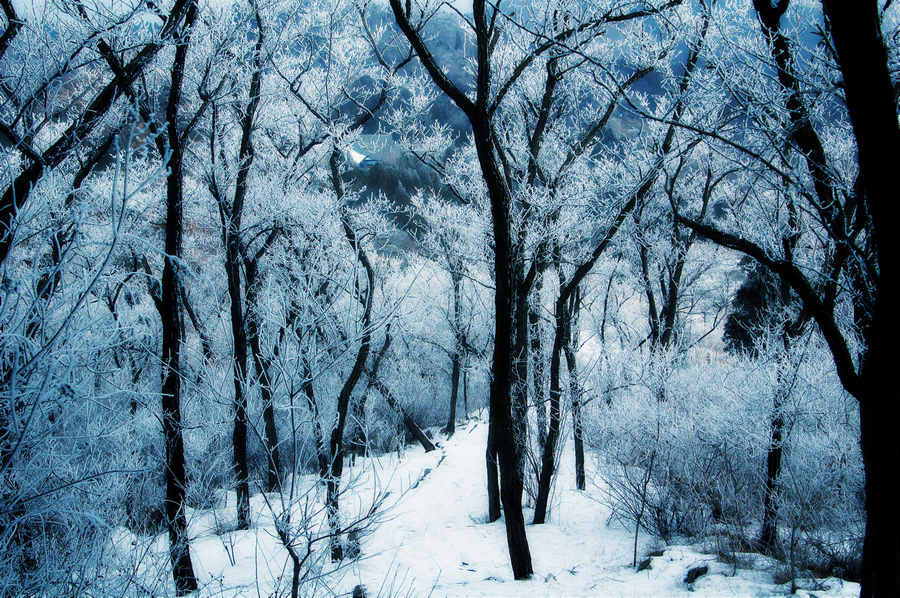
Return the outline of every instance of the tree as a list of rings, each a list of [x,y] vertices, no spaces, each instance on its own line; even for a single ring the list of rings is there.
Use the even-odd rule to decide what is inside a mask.
[[[225,249],[225,267],[231,304],[230,315],[233,344],[234,423],[232,436],[233,456],[237,487],[238,527],[246,530],[250,525],[249,486],[249,472],[247,460],[248,426],[247,401],[247,384],[249,379],[248,342],[252,349],[258,380],[268,380],[267,371],[259,350],[258,325],[250,313],[253,305],[251,296],[259,261],[273,241],[278,231],[277,225],[262,243],[259,249],[253,253],[242,227],[242,219],[248,190],[248,177],[254,161],[255,153],[252,137],[255,129],[255,120],[260,101],[263,60],[264,31],[259,10],[254,2],[256,37],[252,53],[250,79],[246,104],[237,106],[239,138],[234,189],[230,199],[226,195],[218,170],[224,168],[226,145],[217,98],[204,98],[212,101],[210,133],[210,168],[207,185],[218,206],[222,229],[222,238]],[[270,395],[264,401],[268,453],[268,489],[272,491],[277,482],[277,440]],[[264,384],[264,393],[269,394],[269,386]],[[232,79],[230,87],[236,87],[237,81]],[[244,266],[244,285],[240,274]],[[247,305],[242,297],[247,294]]]
[[[890,385],[890,332],[895,327],[895,290],[881,280],[890,279],[897,265],[886,239],[891,214],[888,210],[892,185],[889,160],[882,148],[896,147],[900,139],[896,105],[881,28],[882,19],[876,1],[853,5],[826,0],[823,4],[826,32],[824,49],[839,65],[843,92],[836,100],[850,125],[856,148],[856,181],[848,185],[842,171],[825,150],[812,115],[803,100],[803,90],[781,22],[790,2],[783,0],[775,4],[755,2],[791,125],[786,138],[803,156],[805,175],[783,170],[735,140],[718,138],[789,181],[791,188],[815,214],[814,227],[829,246],[825,263],[798,264],[798,257],[776,254],[766,242],[701,222],[678,211],[677,219],[715,242],[748,255],[780,277],[796,295],[827,342],[844,389],[858,400],[861,424],[861,443],[866,474],[866,536],[864,546],[861,596],[893,596],[900,590],[900,574],[896,565],[900,556],[900,516],[891,505],[890,472],[899,455],[891,438],[898,405],[882,391]],[[855,322],[849,327],[841,316],[840,280],[849,282]]]
[[[0,266],[5,262],[14,243],[15,215],[25,205],[33,188],[44,175],[64,162],[78,145],[94,130],[116,101],[134,82],[163,47],[166,40],[176,32],[187,12],[188,0],[178,0],[164,19],[164,23],[157,41],[143,45],[133,58],[116,70],[113,77],[70,122],[66,129],[41,154],[33,149],[28,139],[34,135],[34,131],[28,131],[24,137],[8,126],[3,124],[3,135],[11,140],[16,148],[24,154],[29,165],[21,170],[6,188],[0,200]],[[9,24],[0,41],[0,50],[5,54],[21,30],[21,22],[16,16],[14,8],[9,2],[4,2],[3,8]],[[42,90],[70,73],[72,59],[63,63],[62,67],[39,85],[37,89]],[[37,94],[21,99],[23,112],[31,108],[37,99]],[[73,58],[79,54],[90,42],[91,36],[76,47]],[[98,47],[102,54],[105,41],[102,37]]]
[[[162,354],[162,419],[166,453],[165,468],[166,490],[165,512],[170,546],[170,556],[177,596],[185,595],[196,590],[198,586],[190,555],[184,502],[187,480],[181,418],[181,357],[184,329],[180,299],[181,281],[179,273],[183,241],[183,205],[184,199],[183,144],[178,125],[179,107],[192,28],[197,17],[198,3],[194,0],[187,5],[183,27],[177,32],[175,56],[166,112],[166,142],[169,148],[166,205],[165,256],[160,300],[157,306],[161,317],[163,333]]]
[[[324,26],[303,31],[295,43],[309,53],[298,57],[286,52],[278,57],[275,67],[288,95],[298,103],[304,115],[304,122],[310,129],[312,142],[299,141],[298,159],[315,146],[319,153],[310,157],[317,160],[321,187],[332,199],[340,233],[353,256],[347,291],[351,301],[350,313],[355,317],[354,328],[340,338],[341,345],[356,347],[354,359],[337,393],[335,415],[327,439],[321,438],[319,460],[320,474],[326,487],[326,512],[333,532],[330,546],[332,561],[341,561],[344,557],[340,531],[340,486],[345,454],[344,434],[354,392],[366,368],[375,327],[373,316],[375,304],[375,266],[351,207],[356,195],[346,184],[348,161],[345,157],[359,132],[387,102],[390,95],[395,92],[396,75],[411,59],[411,52],[395,54],[393,40],[381,30],[373,31],[368,24],[365,5],[358,7],[351,2],[315,7],[313,11],[322,10],[329,15]],[[375,86],[359,85],[359,65],[371,65]],[[318,418],[311,378],[305,388],[310,407]],[[327,285],[321,285],[316,293],[327,293]],[[295,16],[302,21],[310,15],[300,13]]]
[[[572,392],[576,458],[576,483],[579,488],[584,488],[584,458],[577,382],[576,361],[571,345],[578,340],[572,334],[572,325],[579,309],[581,284],[611,243],[627,216],[636,209],[641,210],[650,195],[667,159],[674,149],[676,125],[681,120],[685,109],[684,95],[691,81],[707,29],[707,20],[702,20],[686,61],[679,85],[677,98],[671,107],[672,123],[664,131],[660,140],[652,142],[650,168],[647,172],[642,172],[633,189],[627,190],[624,203],[620,204],[589,254],[581,257],[571,275],[565,276],[558,250],[555,259],[559,280],[559,291],[554,307],[555,330],[550,363],[550,408],[548,434],[543,447],[542,461],[534,519],[534,523],[543,523],[546,517],[551,485],[555,470],[555,453],[560,431],[561,363],[564,353],[567,360]],[[638,69],[623,82],[612,79],[608,84],[615,92],[600,121],[587,131],[594,137],[606,124],[621,99],[621,94],[645,75],[649,69]],[[588,137],[569,152],[573,158],[588,146],[593,137]],[[558,185],[566,170],[562,168],[554,185]],[[566,159],[564,165],[573,160]]]
[[[521,267],[513,253],[510,229],[510,192],[501,175],[499,160],[495,152],[491,120],[494,112],[490,109],[491,64],[489,55],[494,23],[500,12],[495,8],[489,18],[484,0],[476,0],[473,5],[473,27],[477,46],[476,97],[475,103],[456,85],[447,78],[428,49],[418,29],[410,22],[413,17],[411,3],[404,9],[398,0],[391,0],[391,7],[398,24],[433,81],[465,113],[471,124],[479,162],[490,200],[494,239],[495,311],[495,328],[490,407],[490,430],[486,458],[488,468],[489,520],[499,519],[499,501],[505,506],[508,547],[515,579],[529,578],[532,573],[531,557],[526,537],[522,512],[523,471],[522,450],[524,418],[516,416],[513,410],[513,355],[517,348],[513,328],[516,313],[515,296],[521,274],[515,270]],[[496,500],[497,464],[500,476],[500,501]]]
[[[411,198],[412,221],[423,221],[423,231],[418,235],[420,250],[450,276],[449,306],[442,309],[452,337],[447,348],[447,342],[431,341],[449,356],[451,364],[448,420],[444,431],[451,437],[455,431],[457,416],[457,407],[460,397],[460,385],[465,365],[471,355],[476,352],[472,330],[475,317],[472,299],[466,292],[474,262],[472,255],[480,255],[481,213],[477,204],[463,203],[458,199],[443,199],[435,193],[424,194],[418,193]],[[450,177],[443,166],[433,164],[446,180]],[[451,194],[464,199],[464,191],[451,188]]]

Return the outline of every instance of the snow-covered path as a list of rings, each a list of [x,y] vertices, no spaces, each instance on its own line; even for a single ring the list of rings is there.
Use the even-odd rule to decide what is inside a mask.
[[[571,446],[564,451],[549,523],[526,527],[535,573],[531,580],[515,581],[511,577],[503,519],[491,524],[484,523],[486,512],[484,450],[488,424],[473,420],[440,444],[439,450],[426,454],[418,447],[409,447],[401,458],[394,454],[363,460],[345,472],[344,486],[354,479],[350,493],[341,499],[346,521],[355,509],[366,509],[379,488],[390,491],[383,522],[361,541],[361,560],[324,580],[332,595],[349,596],[358,583],[367,586],[369,598],[431,597],[658,597],[697,596],[760,597],[789,595],[789,584],[774,585],[771,564],[756,556],[757,568],[736,570],[691,546],[671,546],[653,560],[651,569],[636,573],[631,566],[633,533],[608,520],[609,509],[596,500],[602,489],[589,486],[586,492],[575,491]],[[214,511],[189,511],[192,555],[204,597],[282,597],[289,575],[287,554],[275,535],[272,515],[262,494],[251,498],[254,526],[245,531],[233,531],[234,493],[226,493]],[[124,557],[123,567],[144,572],[148,580],[169,579],[166,536],[143,540],[123,531],[116,541]],[[856,598],[859,585],[829,578],[812,592],[800,590],[798,597]],[[706,564],[710,571],[690,587],[683,582],[688,568]],[[654,545],[642,534],[638,553],[643,557]],[[313,475],[298,480],[314,490],[317,484]],[[305,587],[301,589],[303,595],[313,595]],[[153,595],[167,594],[161,587]]]
[[[581,596],[763,596],[784,595],[789,591],[786,585],[776,586],[769,571],[738,570],[734,576],[730,566],[688,547],[671,547],[652,561],[652,569],[637,573],[630,567],[633,535],[614,523],[607,524],[609,511],[590,496],[600,494],[596,488],[585,493],[567,489],[574,486],[574,471],[568,453],[564,453],[553,512],[549,524],[527,527],[535,574],[530,581],[514,581],[511,576],[503,520],[485,525],[486,506],[484,455],[487,425],[472,421],[442,445],[443,459],[396,507],[390,520],[362,545],[366,559],[353,570],[354,583],[364,583],[371,589],[381,588],[386,570],[401,572],[410,596],[458,597]],[[825,590],[814,592],[818,596],[857,596],[859,586],[830,579]],[[687,569],[699,565],[709,565],[710,572],[689,588],[683,581]],[[647,537],[641,536],[641,555],[649,549]]]

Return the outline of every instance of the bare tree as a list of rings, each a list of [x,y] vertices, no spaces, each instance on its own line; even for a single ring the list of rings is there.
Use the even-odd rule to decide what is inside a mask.
[[[858,400],[861,424],[861,443],[866,473],[866,536],[864,546],[861,596],[894,596],[900,589],[900,570],[895,566],[900,556],[900,515],[891,504],[891,470],[899,455],[891,425],[897,418],[897,405],[885,396],[882,389],[890,386],[892,334],[888,331],[896,329],[896,290],[882,281],[890,278],[897,265],[886,239],[892,218],[888,209],[893,186],[888,148],[898,147],[900,140],[896,102],[888,67],[878,2],[850,4],[825,0],[823,4],[829,51],[840,67],[846,110],[857,149],[858,177],[850,190],[834,177],[835,166],[829,159],[806,106],[788,40],[780,25],[790,1],[782,0],[774,5],[762,1],[755,4],[773,59],[792,128],[788,137],[803,157],[809,178],[799,180],[734,140],[717,138],[772,169],[786,175],[792,190],[816,216],[815,230],[830,246],[825,264],[801,264],[786,254],[778,255],[759,241],[700,221],[679,211],[676,217],[684,224],[718,244],[746,254],[776,274],[792,289],[826,340],[844,389]],[[841,314],[841,280],[850,281],[855,324],[846,327]]]

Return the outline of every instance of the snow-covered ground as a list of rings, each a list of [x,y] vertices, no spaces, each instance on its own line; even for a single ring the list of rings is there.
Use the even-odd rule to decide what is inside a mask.
[[[572,491],[574,476],[570,459],[564,456],[550,523],[527,528],[535,575],[528,581],[513,581],[509,565],[503,521],[484,524],[486,509],[484,459],[487,424],[472,420],[431,454],[412,447],[400,458],[396,454],[361,460],[344,475],[356,478],[353,493],[343,497],[344,519],[368,507],[374,497],[387,491],[386,509],[378,526],[361,540],[362,560],[322,580],[321,590],[349,596],[356,584],[365,584],[369,596],[453,597],[572,596],[632,597],[699,596],[760,597],[790,594],[790,585],[773,583],[773,562],[747,554],[737,569],[692,546],[670,546],[651,560],[651,568],[637,573],[631,566],[633,534],[608,520],[609,509],[596,500],[601,491],[594,487],[585,492]],[[272,511],[279,512],[277,495],[253,496],[254,525],[249,531],[232,532],[234,495],[221,496],[217,510],[189,512],[192,558],[205,596],[283,596],[290,576],[289,560],[275,533]],[[116,545],[149,577],[167,565],[165,535],[148,544],[122,531]],[[837,579],[818,580],[816,585],[804,580],[797,596],[857,597],[859,585]],[[689,587],[683,580],[689,568],[706,565],[710,571]],[[642,557],[656,546],[642,535],[639,548]],[[323,526],[320,508],[313,505],[312,527]],[[310,485],[310,498],[318,492],[312,477],[297,482]],[[314,587],[309,583],[300,594],[312,595]]]

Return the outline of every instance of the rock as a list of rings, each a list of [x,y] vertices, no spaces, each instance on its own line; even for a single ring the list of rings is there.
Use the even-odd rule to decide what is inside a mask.
[[[638,572],[644,571],[652,568],[652,563],[651,565],[652,557],[648,557],[643,560],[638,564],[637,571]]]
[[[694,583],[699,577],[708,574],[708,566],[704,565],[703,566],[693,567],[688,570],[683,583],[690,584]]]

